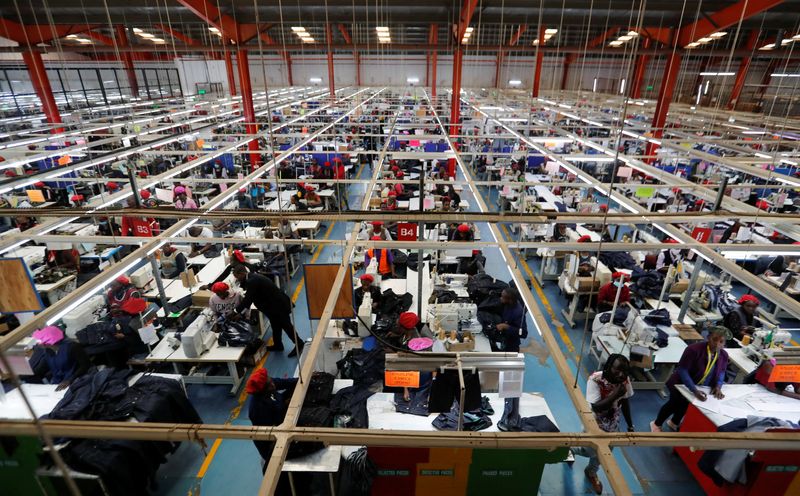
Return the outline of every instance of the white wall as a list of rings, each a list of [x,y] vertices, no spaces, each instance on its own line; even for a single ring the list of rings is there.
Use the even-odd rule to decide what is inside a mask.
[[[175,60],[175,66],[177,69],[180,77],[183,94],[187,96],[197,94],[196,83],[223,83],[223,95],[229,95],[229,88],[224,60],[212,60],[179,58]]]

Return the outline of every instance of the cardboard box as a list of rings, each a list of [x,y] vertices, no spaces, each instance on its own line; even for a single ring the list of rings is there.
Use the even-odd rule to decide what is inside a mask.
[[[263,342],[256,351],[251,354],[244,354],[241,361],[244,365],[250,367],[255,367],[267,353],[267,342]]]
[[[630,351],[630,366],[646,369],[653,369],[653,361],[652,350],[643,346],[633,345]]]
[[[370,199],[369,204],[370,208],[380,208],[383,199],[374,197]]]
[[[445,341],[445,347],[447,351],[454,352],[469,351],[473,351],[475,347],[475,341],[472,339],[467,339],[466,336],[464,342],[453,343],[449,341]]]
[[[598,279],[594,279],[593,276],[575,276],[573,279],[573,286],[580,292],[587,292],[591,290],[595,291],[599,290],[602,282]]]
[[[198,307],[208,307],[210,298],[213,294],[210,290],[199,290],[192,294],[192,305]]]
[[[677,294],[682,293],[688,290],[689,284],[689,279],[679,279],[674,281],[670,289],[670,294]]]

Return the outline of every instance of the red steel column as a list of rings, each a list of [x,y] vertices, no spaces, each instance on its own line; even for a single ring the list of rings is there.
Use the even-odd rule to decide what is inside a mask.
[[[287,80],[289,86],[293,86],[293,78],[292,65],[291,56],[288,51],[283,53],[287,69]]]
[[[734,110],[741,95],[752,59],[749,55],[742,58],[736,76],[729,103],[727,108],[730,110]],[[752,30],[748,37],[745,47],[752,52],[758,39],[760,34],[758,30]]]
[[[139,90],[133,63],[132,52],[121,51],[120,55],[128,78],[132,95],[135,99],[139,97]],[[127,36],[125,26],[116,24],[115,29],[116,40],[119,48],[127,48],[129,45]]]
[[[504,56],[504,50],[501,48],[498,52],[496,63],[495,84],[495,88],[500,88],[500,84],[501,70],[503,62]]]
[[[333,53],[331,48],[332,40],[332,29],[330,23],[326,27],[326,36],[328,48],[327,53],[328,74],[329,84],[329,88],[330,98],[335,98],[334,68],[333,59]]]
[[[224,52],[224,58],[228,82],[229,86],[229,90],[231,97],[236,96],[237,92],[236,86],[236,82],[232,62],[232,53],[229,49]]]
[[[22,53],[23,59],[28,69],[31,81],[35,91],[40,100],[48,122],[52,124],[61,124],[62,120],[52,90],[41,55],[38,51],[32,50],[27,50]],[[63,132],[63,128],[54,128],[51,132],[56,133]]]
[[[646,68],[650,58],[650,56],[645,54],[640,54],[637,59],[634,75],[631,87],[631,98],[637,99],[641,97],[641,88],[643,81]],[[650,48],[651,42],[650,38],[645,37],[642,46],[643,50],[646,50]]]
[[[460,97],[463,54],[463,50],[460,44],[454,49],[453,65],[452,88],[451,117],[450,115],[450,135],[453,136],[458,134],[458,127],[460,116]]]
[[[569,69],[571,64],[575,58],[575,54],[568,54],[565,56],[564,63],[562,73],[561,90],[566,90],[567,83],[569,74]]]
[[[432,92],[431,90],[432,99],[436,98],[437,69],[437,61],[438,53],[436,47],[431,54],[431,84]],[[433,28],[431,43],[434,46],[434,48],[438,42],[438,26],[434,24],[434,30]]]
[[[667,113],[671,102],[678,77],[681,61],[681,56],[680,52],[676,50],[668,55],[665,67],[651,128],[651,132],[654,138],[659,139],[663,136],[663,129],[666,122]],[[646,148],[645,155],[654,155],[659,146],[648,141]],[[652,161],[652,158],[647,158],[646,161]]]
[[[246,130],[248,134],[255,135],[258,131],[258,127],[255,123],[256,119],[254,109],[247,50],[239,49],[237,52],[237,59],[241,91],[244,120],[246,124]],[[248,142],[248,149],[251,151],[250,158],[251,169],[255,169],[261,162],[261,156],[257,151],[259,148],[258,140],[254,139]]]
[[[539,28],[539,41],[537,53],[536,55],[535,70],[532,93],[532,98],[537,98],[539,94],[541,71],[543,63],[544,52],[542,48],[545,42],[544,38],[546,27],[541,25]]]
[[[356,86],[362,86],[361,81],[360,62],[361,60],[360,53],[356,51],[354,54],[355,64]]]
[[[771,60],[765,73],[762,79],[760,88],[758,90],[758,96],[755,100],[761,100],[766,92],[767,89],[771,81],[772,74],[778,66],[780,59],[775,58]]]

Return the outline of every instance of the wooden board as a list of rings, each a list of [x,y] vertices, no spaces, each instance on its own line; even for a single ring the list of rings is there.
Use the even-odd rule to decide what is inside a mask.
[[[44,307],[38,293],[35,288],[34,282],[25,262],[22,258],[5,258],[0,260],[0,288],[4,288],[0,292],[0,313],[32,312],[41,311]]]
[[[327,303],[328,297],[340,266],[339,264],[304,264],[304,278],[307,296],[309,319],[314,320],[320,319]],[[339,319],[355,317],[353,298],[353,292],[352,269],[348,267],[348,272],[342,284],[331,318]]]

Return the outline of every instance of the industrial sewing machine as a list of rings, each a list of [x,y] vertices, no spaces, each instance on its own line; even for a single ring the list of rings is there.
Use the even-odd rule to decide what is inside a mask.
[[[433,282],[434,286],[443,286],[448,289],[452,289],[456,287],[466,287],[469,276],[466,274],[441,273],[436,272],[434,275]]]
[[[772,358],[775,352],[780,350],[791,342],[791,334],[787,331],[780,330],[777,326],[772,326],[765,324],[768,328],[756,330],[752,335],[751,342],[743,346],[742,350],[744,354],[754,361],[759,362],[763,359],[768,359]]]
[[[436,332],[443,330],[447,332],[452,331],[458,331],[463,328],[470,327],[477,321],[477,305],[473,303],[443,303],[441,304],[432,304],[428,306],[429,317],[428,321],[432,323],[432,330]]]
[[[366,337],[370,335],[370,327],[372,324],[372,302],[370,292],[365,292],[364,294],[362,303],[359,307],[357,312],[358,322],[358,329],[357,331],[358,337]]]
[[[183,347],[184,354],[189,358],[197,358],[210,349],[217,340],[217,335],[213,331],[215,320],[213,315],[204,311],[181,333],[176,334],[170,338],[169,343],[174,350],[179,346]]]

